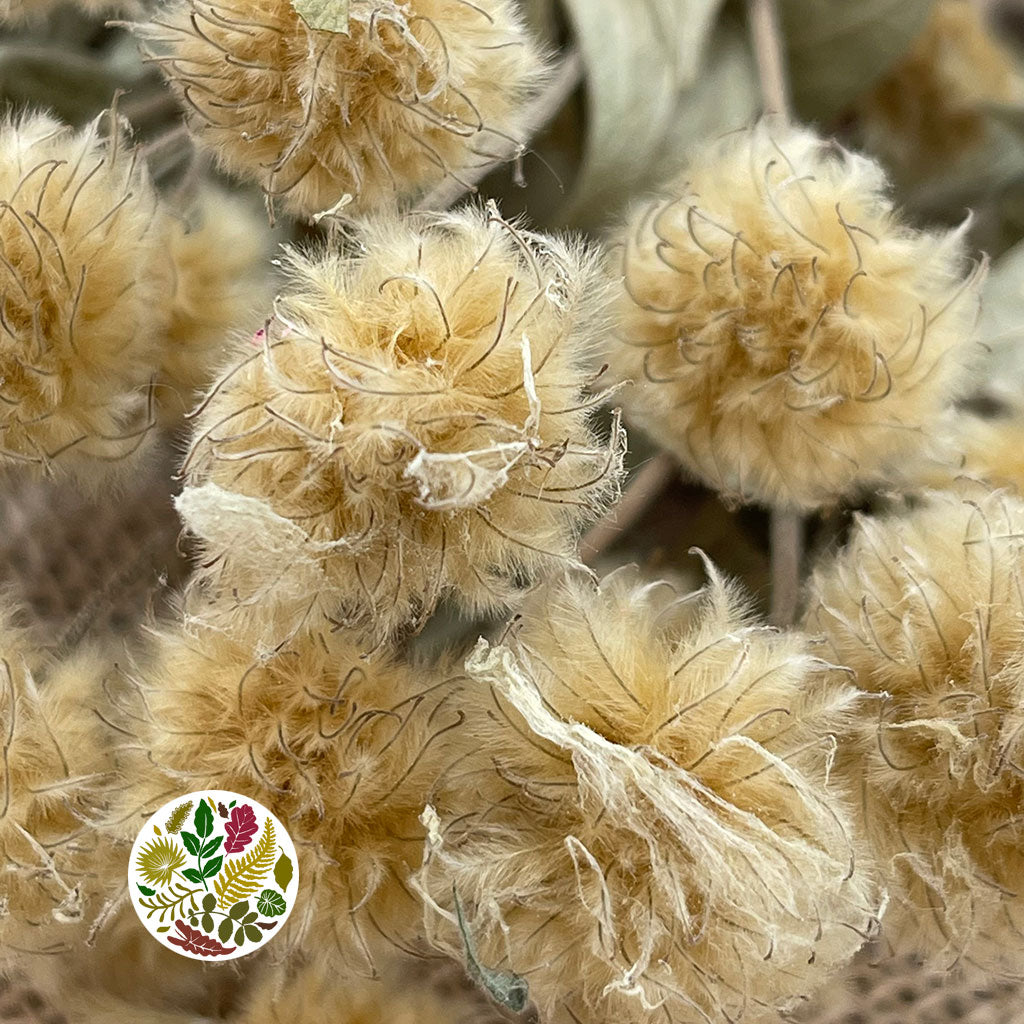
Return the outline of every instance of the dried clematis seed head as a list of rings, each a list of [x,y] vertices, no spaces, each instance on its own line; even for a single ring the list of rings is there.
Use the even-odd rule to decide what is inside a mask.
[[[464,752],[434,789],[436,806],[427,810],[428,844],[417,884],[425,899],[428,935],[439,947],[476,963],[485,981],[508,993],[510,979],[525,980],[543,1021],[649,1021],[654,1006],[666,1021],[771,1021],[852,955],[872,926],[882,899],[872,866],[852,825],[847,792],[829,776],[835,732],[853,712],[859,698],[842,673],[814,656],[805,637],[762,628],[752,620],[745,600],[713,571],[704,591],[681,598],[667,585],[645,583],[628,567],[595,584],[581,576],[553,582],[531,595],[501,646],[481,641],[465,665],[469,680],[453,702],[467,717],[457,740]]]
[[[174,278],[168,292],[170,303],[167,330],[161,339],[160,366],[156,396],[164,424],[175,427],[212,383],[232,335],[250,334],[272,296],[270,256],[273,241],[264,219],[250,202],[209,185],[201,193],[185,220],[169,223],[168,256]]]
[[[524,101],[541,79],[545,65],[510,0],[408,0],[350,0],[346,32],[314,29],[288,0],[256,0],[241,10],[224,3],[174,0],[156,22],[136,26],[184,102],[188,119],[198,141],[212,151],[225,169],[259,182],[272,203],[279,199],[292,213],[309,215],[335,207],[349,197],[361,208],[375,208],[421,192],[445,178],[491,162],[524,136]]]
[[[608,355],[617,378],[634,382],[622,400],[629,419],[678,456],[693,473],[734,499],[805,509],[826,505],[863,487],[889,479],[904,458],[929,444],[929,432],[949,405],[969,352],[984,264],[964,279],[964,231],[929,233],[912,230],[897,218],[882,169],[869,159],[825,143],[808,130],[762,123],[697,150],[683,173],[659,197],[638,207],[616,241],[621,268],[620,329]]]
[[[859,790],[870,837],[892,876],[893,898],[882,929],[891,946],[951,962],[963,956],[984,967],[1020,975],[1024,917],[1020,763],[1024,752],[1024,631],[1024,503],[1018,497],[978,489],[968,496],[936,492],[912,511],[879,519],[860,518],[845,549],[815,570],[806,627],[823,635],[835,659],[855,671],[860,688],[875,695],[843,732],[836,772]]]
[[[122,725],[129,737],[117,752],[125,783],[109,819],[135,836],[139,823],[176,793],[216,788],[253,796],[285,823],[297,849],[302,884],[280,948],[291,951],[307,940],[314,950],[336,949],[348,973],[367,972],[381,951],[414,939],[417,907],[403,880],[419,862],[424,835],[417,819],[440,765],[449,735],[461,725],[462,716],[444,705],[444,689],[387,657],[367,657],[364,648],[341,633],[306,633],[268,653],[212,627],[194,624],[155,628],[150,648],[140,656],[124,689]]]
[[[288,281],[265,330],[240,349],[201,405],[178,508],[208,554],[200,582],[230,623],[259,617],[267,629],[286,632],[315,613],[384,636],[429,614],[445,594],[471,612],[504,606],[528,583],[574,559],[579,530],[617,493],[623,441],[616,425],[607,442],[595,436],[589,421],[601,394],[588,394],[591,354],[604,329],[604,286],[592,255],[578,244],[528,233],[492,212],[466,211],[401,222],[385,218],[364,224],[352,254],[288,255]]]
[[[121,128],[102,117],[81,131],[72,130],[41,114],[0,123],[0,464],[15,463],[47,473],[66,466],[84,480],[95,479],[97,466],[116,463],[140,448],[148,427],[147,399],[167,280],[163,269],[162,222],[155,193],[135,152],[128,147]]]

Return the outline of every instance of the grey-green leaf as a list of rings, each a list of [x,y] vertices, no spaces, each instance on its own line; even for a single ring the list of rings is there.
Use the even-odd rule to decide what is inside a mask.
[[[314,30],[344,34],[348,35],[349,13],[349,0],[291,0],[292,7],[309,27]]]
[[[517,1013],[524,1009],[529,997],[529,989],[527,980],[515,973],[490,968],[480,963],[463,912],[457,893],[453,886],[453,897],[458,926],[463,939],[466,959],[467,973],[478,984],[500,1005]]]
[[[661,157],[666,137],[672,134],[683,94],[697,81],[701,64],[722,0],[639,0],[630,4],[617,0],[564,0],[583,60],[588,102],[588,132],[583,165],[570,202],[568,219],[577,222],[596,222],[604,214],[613,213],[626,194],[646,184],[652,163]]]

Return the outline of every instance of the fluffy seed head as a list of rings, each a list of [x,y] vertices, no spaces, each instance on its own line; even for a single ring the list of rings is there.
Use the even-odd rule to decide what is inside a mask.
[[[167,423],[177,423],[211,384],[233,333],[253,332],[270,297],[270,236],[264,218],[246,201],[211,187],[202,193],[186,222],[176,221],[169,226],[169,261],[174,275],[170,290],[171,302],[167,331],[163,337],[157,398]]]
[[[898,174],[931,174],[983,143],[986,130],[986,105],[1011,103],[1024,97],[1024,90],[1010,53],[998,42],[986,24],[983,7],[968,0],[940,0],[934,5],[927,27],[898,66],[858,105],[858,124],[866,146]]]
[[[619,482],[622,440],[616,427],[609,442],[598,441],[589,426],[590,409],[601,397],[585,395],[591,343],[600,335],[603,290],[590,255],[574,245],[524,232],[493,213],[468,211],[412,222],[374,221],[359,235],[357,255],[288,256],[289,281],[264,332],[243,349],[203,402],[185,469],[188,486],[178,504],[188,526],[204,541],[211,567],[202,579],[234,621],[266,614],[283,630],[311,612],[311,596],[331,618],[386,634],[415,617],[425,617],[446,593],[472,611],[504,605],[526,583],[574,558],[580,525],[604,506]]]
[[[634,381],[623,402],[630,419],[678,456],[690,470],[731,497],[799,508],[822,506],[866,484],[882,480],[903,457],[927,444],[927,434],[948,404],[968,348],[982,272],[963,280],[963,232],[939,234],[913,231],[896,217],[880,166],[822,141],[808,131],[761,124],[699,149],[682,175],[658,198],[638,208],[617,241],[622,276],[620,333],[609,358],[618,377]]]
[[[291,0],[255,0],[241,11],[227,4],[175,0],[156,23],[138,27],[158,55],[172,85],[184,99],[188,120],[199,142],[211,149],[225,169],[259,182],[271,201],[279,198],[292,213],[310,214],[333,207],[347,195],[363,208],[379,207],[419,192],[445,178],[489,162],[523,135],[523,103],[542,75],[543,64],[518,17],[513,0],[408,0],[350,0],[347,33],[315,30],[296,12]]]
[[[62,0],[0,0],[0,24],[16,24],[37,22],[45,18],[62,5]],[[121,11],[127,13],[136,13],[139,6],[137,0],[74,0],[74,6],[90,16],[97,16],[114,11]]]
[[[882,930],[890,942],[909,951],[960,956],[1019,975],[1024,942],[1021,880],[1024,876],[1024,785],[1020,768],[1024,752],[1024,501],[991,491],[975,498],[937,492],[915,510],[879,520],[860,519],[844,551],[814,573],[807,626],[824,634],[835,660],[854,669],[860,687],[876,695],[844,735],[836,770],[859,791],[873,842],[887,865],[897,888]]]
[[[858,696],[831,667],[812,656],[804,638],[753,625],[743,600],[713,572],[705,591],[680,600],[666,585],[644,585],[629,570],[614,572],[597,589],[586,579],[564,579],[531,596],[506,645],[490,646],[482,640],[468,661],[461,742],[474,744],[446,775],[442,814],[424,813],[430,836],[419,884],[427,899],[428,935],[457,956],[472,942],[479,964],[525,977],[543,1020],[650,1021],[653,1009],[670,1022],[777,1021],[775,1008],[792,1002],[854,952],[877,912],[880,897],[848,819],[845,792],[828,779],[835,730],[851,713]]]
[[[0,845],[5,863],[0,879],[0,969],[29,954],[55,954],[83,942],[91,926],[124,881],[109,843],[93,827],[108,798],[113,775],[110,748],[112,736],[88,703],[106,666],[97,655],[83,653],[62,666],[41,665],[32,653],[29,636],[15,627],[6,609],[0,612]],[[45,684],[37,685],[39,671],[46,675]]]
[[[126,727],[138,734],[121,753],[125,791],[114,815],[133,838],[147,815],[176,794],[217,787],[254,796],[284,822],[300,856],[300,901],[287,925],[288,938],[277,942],[279,954],[290,950],[308,934],[312,947],[321,953],[336,946],[349,970],[363,970],[384,939],[402,934],[416,918],[415,907],[401,880],[419,863],[423,835],[417,819],[438,769],[447,734],[459,724],[462,717],[444,707],[433,684],[385,661],[364,659],[362,649],[337,634],[308,635],[264,657],[215,629],[158,631],[150,656],[134,671],[136,697]]]
[[[0,123],[0,464],[13,462],[51,472],[55,465],[88,466],[93,476],[97,460],[117,461],[137,449],[145,433],[147,386],[152,372],[154,339],[163,326],[161,315],[165,279],[157,199],[144,171],[116,126],[111,137],[104,137],[105,118],[76,133],[42,114]]]

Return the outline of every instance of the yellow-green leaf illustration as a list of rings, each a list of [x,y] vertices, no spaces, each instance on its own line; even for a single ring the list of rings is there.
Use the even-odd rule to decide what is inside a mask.
[[[153,885],[163,886],[171,881],[175,872],[181,869],[185,864],[187,859],[185,851],[173,840],[161,837],[150,841],[141,848],[137,860],[137,868],[146,881]]]
[[[217,895],[219,908],[223,909],[255,893],[262,888],[265,881],[273,866],[276,846],[276,838],[272,819],[266,818],[263,833],[255,845],[245,856],[228,861],[214,883],[214,890]]]

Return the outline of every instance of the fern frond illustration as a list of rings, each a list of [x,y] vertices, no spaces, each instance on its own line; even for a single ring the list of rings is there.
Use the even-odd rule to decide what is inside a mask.
[[[179,833],[186,820],[188,815],[192,808],[193,804],[193,800],[188,800],[176,806],[165,824],[165,828],[168,833],[175,835]]]
[[[218,898],[218,908],[223,909],[252,895],[262,888],[267,877],[273,866],[276,849],[276,838],[272,820],[268,817],[265,821],[263,834],[252,849],[245,856],[228,861],[214,882],[214,889]]]
[[[159,921],[163,922],[168,913],[172,918],[197,911],[195,897],[202,892],[202,888],[190,888],[181,883],[174,883],[167,892],[157,894],[152,897],[142,898],[138,901],[140,906],[146,909],[148,919],[155,913],[159,912]]]
[[[185,864],[187,859],[185,851],[177,842],[168,838],[162,837],[151,840],[140,849],[136,867],[145,880],[152,885],[163,886],[171,881],[175,872],[181,869]]]

